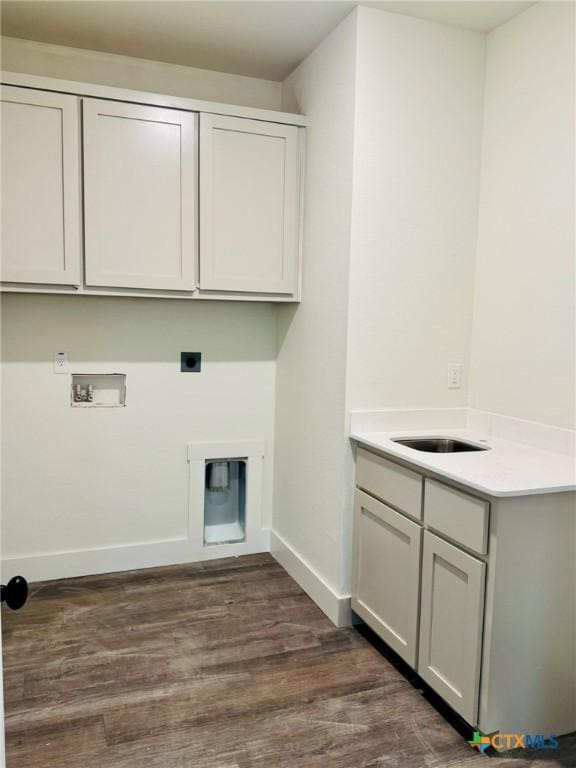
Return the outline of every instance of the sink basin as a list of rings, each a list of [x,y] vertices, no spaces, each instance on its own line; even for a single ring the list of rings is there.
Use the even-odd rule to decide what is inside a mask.
[[[488,450],[489,446],[482,446],[464,441],[449,438],[435,437],[427,437],[423,438],[395,438],[392,441],[419,451],[439,453],[467,452]]]

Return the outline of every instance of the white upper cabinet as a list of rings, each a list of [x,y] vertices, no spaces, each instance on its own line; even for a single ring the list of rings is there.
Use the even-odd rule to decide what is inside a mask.
[[[164,296],[179,298],[298,301],[300,292],[300,252],[302,116],[214,104],[215,114],[204,112],[208,105],[204,102],[79,83],[77,95],[59,92],[70,88],[70,83],[42,78],[37,91],[35,77],[10,73],[11,80],[2,89],[2,255],[0,287],[3,291]]]
[[[196,285],[196,116],[189,112],[86,98],[83,103],[84,159],[85,251],[86,285],[91,286],[142,289],[192,291]]]
[[[294,126],[213,114],[202,114],[200,118],[200,289],[208,291],[296,295],[298,287],[299,241],[299,152],[298,129]]]
[[[71,286],[79,285],[81,264],[79,155],[79,104],[76,96],[3,86],[1,92],[2,106],[1,117],[2,257],[1,279],[6,282]]]

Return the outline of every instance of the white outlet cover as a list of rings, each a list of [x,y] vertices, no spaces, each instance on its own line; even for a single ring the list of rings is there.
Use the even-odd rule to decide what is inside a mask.
[[[448,363],[448,369],[447,384],[448,388],[455,389],[461,388],[462,384],[462,371],[463,367],[461,363]]]
[[[66,352],[56,352],[54,355],[54,374],[65,374],[69,373],[69,364],[67,354]]]

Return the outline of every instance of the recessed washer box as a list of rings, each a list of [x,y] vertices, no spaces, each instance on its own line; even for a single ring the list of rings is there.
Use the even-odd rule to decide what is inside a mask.
[[[85,408],[90,407],[126,407],[126,374],[112,373],[110,374],[72,374],[71,395],[71,407]]]

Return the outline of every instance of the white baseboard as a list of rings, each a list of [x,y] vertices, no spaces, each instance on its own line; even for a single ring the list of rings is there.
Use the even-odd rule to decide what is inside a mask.
[[[270,538],[270,550],[272,555],[277,561],[302,588],[330,619],[338,627],[351,625],[351,597],[337,595],[323,579],[278,533],[271,531]]]
[[[266,552],[270,551],[270,532],[264,529],[253,534],[246,543],[203,546],[188,539],[182,539],[96,549],[33,555],[22,557],[2,559],[2,579],[4,583],[14,575],[22,575],[30,582],[50,580],[133,570],[155,567],[203,561],[219,558]]]
[[[45,581],[204,561],[219,558],[232,557],[269,551],[277,561],[321,609],[336,626],[349,626],[351,622],[351,597],[338,595],[311,566],[277,533],[262,529],[251,536],[247,543],[205,546],[187,539],[181,539],[95,549],[53,553],[47,553],[11,558],[4,558],[2,562],[2,579],[4,583],[15,575],[23,575],[30,583]]]

